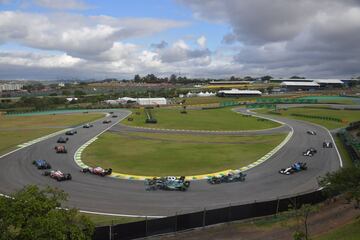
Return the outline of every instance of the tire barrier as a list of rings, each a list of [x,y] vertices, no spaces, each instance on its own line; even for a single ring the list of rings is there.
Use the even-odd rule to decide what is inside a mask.
[[[326,116],[321,116],[313,115],[301,114],[294,113],[290,114],[291,116],[302,117],[306,118],[319,119],[323,120],[339,122],[343,122],[343,120],[339,118],[332,117]]]
[[[193,229],[207,226],[235,221],[264,216],[274,215],[280,212],[286,211],[293,207],[298,208],[305,204],[318,204],[326,199],[321,190],[316,191],[307,193],[300,195],[260,202],[256,202],[240,205],[230,205],[226,207],[195,212],[156,219],[147,220],[110,226],[100,227],[95,229],[93,240],[127,240],[164,234]]]

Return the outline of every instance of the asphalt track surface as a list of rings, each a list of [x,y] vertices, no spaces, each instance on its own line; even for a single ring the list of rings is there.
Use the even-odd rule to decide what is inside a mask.
[[[322,148],[323,141],[333,141],[327,130],[319,126],[300,121],[271,116],[271,118],[281,121],[292,127],[295,132],[289,142],[267,161],[247,171],[248,176],[245,182],[210,185],[205,180],[193,181],[187,192],[151,191],[145,191],[144,181],[121,180],[109,177],[101,177],[81,173],[79,168],[73,160],[73,156],[77,149],[89,140],[127,116],[129,112],[125,110],[114,111],[119,117],[115,119],[107,116],[112,121],[111,125],[102,123],[104,118],[93,123],[94,127],[86,130],[81,126],[77,127],[78,133],[70,138],[67,144],[68,154],[56,154],[54,150],[58,136],[50,138],[0,158],[0,193],[9,194],[29,184],[35,184],[41,186],[47,185],[65,190],[69,195],[67,206],[94,212],[146,216],[166,216],[188,212],[250,202],[268,200],[283,196],[294,195],[316,189],[318,188],[317,178],[330,171],[337,170],[340,166],[340,160],[335,148],[327,149]],[[57,182],[56,180],[43,176],[42,171],[37,169],[32,165],[32,161],[37,159],[45,159],[52,165],[53,169],[58,169],[66,173],[71,173],[73,177],[72,181]],[[297,161],[305,161],[308,165],[308,170],[288,176],[279,174],[278,170],[289,166]],[[317,149],[318,153],[311,157],[304,157],[301,153],[311,146]],[[307,129],[315,131],[317,135],[313,136],[306,133]]]

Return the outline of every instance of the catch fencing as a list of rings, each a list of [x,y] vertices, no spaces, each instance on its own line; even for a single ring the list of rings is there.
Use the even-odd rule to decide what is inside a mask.
[[[277,214],[277,213],[289,210],[289,208],[299,207],[304,204],[315,204],[323,201],[326,199],[322,192],[323,191],[315,191],[306,194],[260,202],[256,202],[240,205],[230,205],[226,207],[195,212],[156,219],[147,220],[136,222],[100,227],[96,228],[93,240],[129,240],[139,238],[143,238],[151,236],[169,233],[204,227],[211,225],[230,222],[234,221]]]

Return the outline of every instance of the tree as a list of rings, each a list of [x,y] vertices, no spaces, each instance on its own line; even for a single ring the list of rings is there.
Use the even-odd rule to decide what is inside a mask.
[[[138,83],[141,82],[141,78],[137,73],[134,77],[134,82]]]
[[[270,81],[273,77],[269,75],[267,75],[262,77],[261,76],[261,81],[264,81],[262,82],[266,81]]]
[[[293,239],[296,240],[308,240],[309,238],[308,223],[308,219],[311,213],[318,211],[319,207],[316,205],[307,204],[303,204],[300,208],[297,208],[295,204],[295,206],[290,206],[290,213],[294,216],[297,223],[297,228],[296,230],[293,234]]]
[[[290,77],[290,79],[305,79],[305,77],[300,77],[295,75],[295,76]]]
[[[91,239],[93,233],[94,227],[93,223],[86,217],[78,214],[77,209],[60,209],[61,203],[67,201],[67,195],[61,190],[49,187],[44,189],[40,189],[36,186],[27,186],[9,198],[1,197],[0,200],[0,240],[44,240],[48,239],[61,240],[75,239],[76,240]]]
[[[339,170],[335,172],[325,174],[325,177],[319,179],[319,185],[324,188],[324,192],[328,194],[329,196],[333,196],[340,193],[346,194],[349,199],[355,201],[355,208],[360,208],[360,167],[347,167]]]
[[[177,76],[174,74],[173,73],[170,77],[170,82],[174,84],[177,82]]]
[[[80,97],[85,95],[87,94],[83,91],[79,90],[75,90],[74,92],[74,96],[76,97]]]

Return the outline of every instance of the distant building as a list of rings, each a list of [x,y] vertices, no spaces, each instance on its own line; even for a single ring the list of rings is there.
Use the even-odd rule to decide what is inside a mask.
[[[78,101],[78,98],[73,98],[69,97],[71,98],[67,98],[65,99],[69,102],[74,101]]]
[[[301,90],[304,91],[320,89],[320,85],[317,83],[313,81],[311,82],[294,82],[284,81],[286,82],[282,82],[280,85],[283,90],[290,91],[297,91]]]
[[[105,100],[104,102],[108,104],[114,105],[123,104],[135,103],[141,105],[146,105],[144,106],[151,105],[166,105],[167,103],[167,102],[166,98],[136,98],[125,97],[114,100]]]
[[[258,90],[246,90],[232,89],[230,90],[221,90],[216,94],[220,97],[234,97],[251,96],[261,96],[262,94],[262,92]]]
[[[180,94],[179,97],[181,98],[188,97],[186,98],[191,97],[196,97],[194,96],[201,97],[207,97],[216,96],[216,93],[210,92],[205,92],[195,93],[189,92],[186,94]]]
[[[321,88],[338,88],[343,86],[344,84],[345,83],[341,80],[337,79],[317,79],[313,81],[319,84]]]
[[[22,89],[23,88],[23,84],[15,83],[3,83],[5,84],[0,84],[0,92],[9,91],[18,91]]]
[[[166,105],[167,103],[167,102],[166,98],[137,98],[137,103],[140,105]]]
[[[250,81],[211,81],[210,80],[209,85],[234,85],[245,84],[249,84],[252,82]]]

